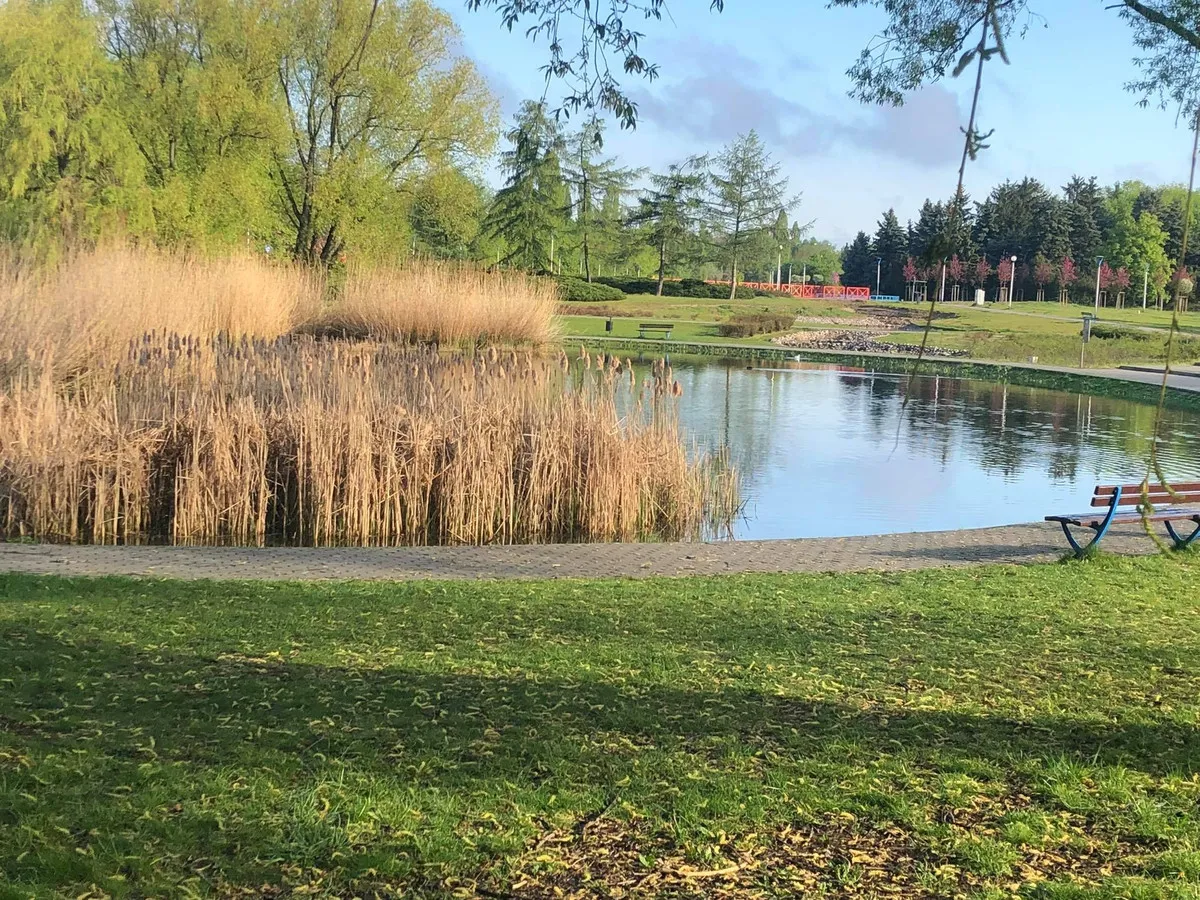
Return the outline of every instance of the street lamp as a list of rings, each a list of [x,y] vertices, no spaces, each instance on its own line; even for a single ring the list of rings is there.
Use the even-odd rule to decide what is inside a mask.
[[[776,287],[777,289],[781,287],[781,263],[782,245],[779,245],[777,249],[777,260],[776,283]]]
[[[880,295],[881,273],[882,256],[877,257],[877,275],[876,296]]]
[[[1016,265],[1018,257],[1016,255],[1012,255],[1010,259],[1011,264],[1010,275],[1010,282],[1008,298],[1008,306],[1011,307],[1015,285]]]
[[[1096,258],[1096,273],[1095,296],[1094,306],[1097,311],[1100,307],[1100,278],[1101,266],[1104,260],[1104,257],[1100,256]]]
[[[1143,302],[1142,310],[1145,311],[1147,307],[1148,281],[1149,267],[1146,263],[1144,277]]]

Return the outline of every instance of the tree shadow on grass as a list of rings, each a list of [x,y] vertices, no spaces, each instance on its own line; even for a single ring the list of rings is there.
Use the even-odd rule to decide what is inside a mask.
[[[98,826],[87,806],[72,799],[90,790],[102,795],[140,785],[121,797],[126,816],[156,817],[176,790],[187,814],[220,784],[236,785],[261,772],[292,788],[335,771],[387,782],[404,790],[470,798],[561,791],[618,792],[627,778],[672,779],[687,768],[709,766],[704,777],[717,782],[731,751],[778,759],[781,767],[804,760],[853,765],[892,755],[934,770],[1070,757],[1089,764],[1125,766],[1155,776],[1194,770],[1200,761],[1196,728],[1151,713],[1141,722],[1102,723],[1051,716],[1020,720],[1006,717],[892,707],[864,708],[744,690],[700,691],[639,682],[572,682],[531,675],[495,676],[404,668],[337,667],[234,654],[215,656],[135,649],[104,641],[67,642],[43,630],[21,627],[0,633],[0,678],[12,687],[0,694],[0,746],[30,757],[78,758],[83,784],[62,774],[9,772],[13,784],[56,810],[65,827],[85,834]],[[176,861],[208,856],[235,881],[269,876],[296,851],[286,825],[249,822],[167,828],[155,832],[157,851]],[[315,817],[304,826],[321,833],[307,852],[307,864],[334,869],[359,853],[363,868],[376,859],[377,848],[350,848],[335,862],[328,849],[344,841],[344,819]],[[416,877],[439,857],[410,834],[386,842],[396,877]],[[38,855],[21,863],[26,880],[37,880]],[[477,840],[477,854],[506,852]],[[238,870],[234,857],[257,862]],[[146,776],[149,762],[161,776]]]

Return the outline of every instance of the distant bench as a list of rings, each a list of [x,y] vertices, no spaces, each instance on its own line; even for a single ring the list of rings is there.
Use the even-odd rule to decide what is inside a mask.
[[[673,329],[673,323],[640,323],[638,327],[639,331],[639,338],[645,338],[656,335],[663,339],[670,340]]]
[[[1143,521],[1162,522],[1176,549],[1184,549],[1200,536],[1200,504],[1200,481],[1177,485],[1170,489],[1163,485],[1150,485],[1144,496],[1143,485],[1126,485],[1096,486],[1091,506],[1106,511],[1073,515],[1046,516],[1046,521],[1059,522],[1077,558],[1082,557],[1091,548],[1098,545],[1112,524],[1139,523]],[[1072,527],[1088,528],[1095,532],[1093,539],[1086,545],[1081,545],[1071,531]],[[1191,522],[1196,526],[1188,536],[1181,536],[1173,525],[1179,522]],[[1149,500],[1149,508],[1142,508],[1143,500]]]

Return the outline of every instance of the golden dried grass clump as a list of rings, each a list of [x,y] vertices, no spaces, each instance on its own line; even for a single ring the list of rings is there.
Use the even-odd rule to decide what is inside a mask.
[[[449,343],[547,343],[556,337],[555,317],[559,300],[558,290],[552,281],[512,271],[486,271],[462,264],[426,262],[402,268],[351,268],[336,299],[306,326],[306,330],[351,336]]]
[[[157,541],[206,544],[399,545],[693,538],[734,511],[734,474],[686,453],[671,408],[676,386],[663,365],[639,382],[632,367],[609,358],[540,357],[514,350],[448,354],[425,348],[297,338],[242,340],[147,335],[130,342],[120,363],[60,391],[49,372],[15,379],[0,405],[0,537],[105,543]]]
[[[360,268],[349,271],[341,288],[332,292],[322,274],[312,269],[251,255],[208,257],[135,248],[111,247],[72,253],[53,267],[39,267],[0,255],[0,377],[49,365],[58,377],[77,374],[92,365],[109,366],[131,340],[147,333],[186,335],[203,339],[215,336],[273,338],[296,330],[460,345],[493,342],[539,344],[554,339],[557,292],[552,282],[512,272],[488,272],[472,267],[416,260],[403,268]]]
[[[59,376],[75,374],[96,363],[111,363],[131,339],[152,331],[207,337],[219,334],[271,338],[288,332],[297,322],[317,314],[323,291],[321,277],[301,267],[274,264],[264,258],[248,256],[206,258],[128,248],[110,248],[73,253],[53,267],[38,267],[13,259],[0,259],[0,376],[47,365]]]

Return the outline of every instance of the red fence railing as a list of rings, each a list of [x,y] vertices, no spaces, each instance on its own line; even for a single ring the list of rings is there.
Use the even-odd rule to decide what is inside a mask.
[[[773,283],[751,282],[740,282],[738,286],[745,286],[753,289],[776,291],[807,299],[835,299],[866,300],[871,297],[871,288],[840,285],[787,284],[777,285]],[[723,283],[712,281],[708,283]]]

